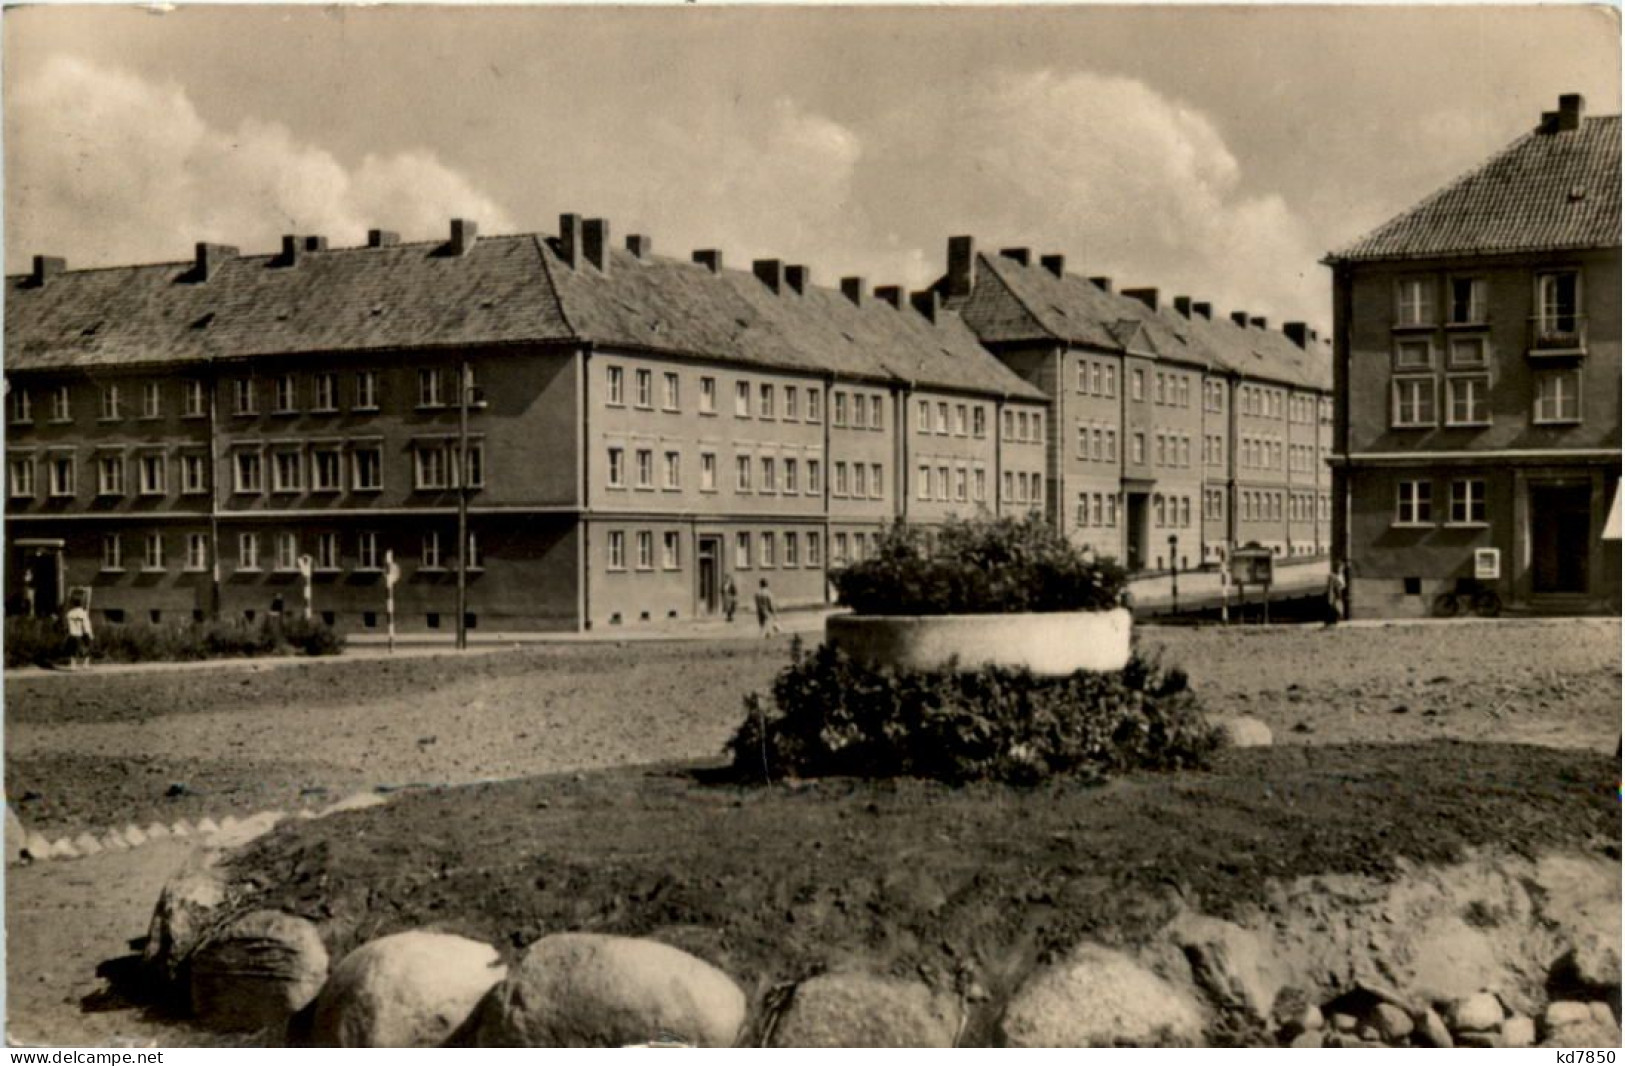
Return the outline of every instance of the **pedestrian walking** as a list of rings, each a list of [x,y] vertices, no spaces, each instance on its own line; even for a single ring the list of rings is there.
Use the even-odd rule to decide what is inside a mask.
[[[764,638],[782,632],[777,617],[777,607],[766,578],[762,578],[755,596],[755,604],[760,630]]]
[[[726,622],[733,623],[738,604],[738,591],[733,575],[728,575],[724,581],[722,589],[722,599]]]
[[[72,602],[65,616],[69,640],[70,668],[77,668],[82,665],[88,668],[93,640],[93,631],[89,613],[82,600],[76,597]]]
[[[1344,567],[1341,563],[1334,562],[1329,570],[1326,587],[1325,624],[1326,628],[1332,628],[1343,620],[1345,612],[1346,582]]]

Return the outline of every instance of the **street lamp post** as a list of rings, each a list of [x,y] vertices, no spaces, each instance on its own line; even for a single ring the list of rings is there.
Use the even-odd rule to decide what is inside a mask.
[[[456,459],[457,511],[456,635],[456,649],[465,650],[467,646],[467,583],[468,525],[467,514],[469,485],[468,424],[472,385],[469,364],[465,361],[459,367],[458,393],[459,417],[459,440]]]
[[[1168,538],[1170,557],[1172,611],[1176,616],[1179,612],[1178,587],[1178,574],[1179,570],[1178,555],[1178,534],[1170,534]]]

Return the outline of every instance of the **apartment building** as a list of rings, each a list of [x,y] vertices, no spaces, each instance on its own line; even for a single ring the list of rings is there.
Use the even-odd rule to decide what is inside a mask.
[[[1046,511],[1071,539],[1140,571],[1216,564],[1233,545],[1257,543],[1288,559],[1323,556],[1329,548],[1331,527],[1329,457],[1332,409],[1329,350],[1318,333],[1295,321],[1272,331],[1266,319],[1242,311],[1216,318],[1210,303],[1179,296],[1166,303],[1155,288],[1114,289],[1112,278],[1071,274],[1062,255],[1033,256],[1027,247],[980,253],[972,237],[953,237],[947,245],[947,272],[935,287],[998,359],[1052,400],[1045,441]]]
[[[765,577],[786,605],[826,602],[828,569],[869,554],[885,522],[1042,509],[1047,397],[1001,365],[935,297],[843,279],[838,290],[815,286],[806,267],[767,259],[729,270],[714,250],[665,259],[639,234],[614,248],[606,221],[563,215],[558,234],[480,237],[472,221],[453,221],[448,240],[410,244],[376,229],[363,247],[331,248],[323,237],[288,236],[279,255],[250,256],[204,243],[189,262],[70,272],[60,260],[39,256],[31,274],[6,279],[8,585],[33,584],[37,610],[52,611],[70,588],[89,588],[104,621],[256,618],[277,598],[299,610],[310,565],[313,613],[346,630],[382,628],[391,560],[397,623],[403,631],[454,628],[458,563],[466,562],[469,623],[477,629],[563,630],[699,617],[716,611],[726,574],[747,589]],[[466,493],[469,541],[458,545],[457,504]]]
[[[1336,441],[1337,549],[1352,563],[1351,601],[1356,616],[1454,614],[1464,609],[1551,613],[1619,611],[1619,544],[1602,536],[1620,474],[1620,126],[1618,116],[1586,116],[1582,97],[1565,94],[1556,109],[1491,159],[1325,260],[1333,268],[1337,391]]]

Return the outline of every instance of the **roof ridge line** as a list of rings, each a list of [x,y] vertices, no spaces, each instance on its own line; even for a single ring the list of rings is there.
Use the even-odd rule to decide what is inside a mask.
[[[1072,344],[1073,338],[1060,336],[1050,329],[1017,290],[1009,285],[997,269],[993,269],[992,274],[1042,334],[1053,340]],[[994,258],[983,252],[978,251],[976,255],[990,265],[993,265]]]
[[[539,232],[532,232],[528,234],[537,252],[542,272],[566,330],[574,341],[580,342],[585,339],[572,321],[565,306],[565,302],[553,276],[544,240]]]

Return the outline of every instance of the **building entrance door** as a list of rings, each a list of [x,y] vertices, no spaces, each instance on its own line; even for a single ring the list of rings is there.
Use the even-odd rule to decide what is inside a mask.
[[[1149,493],[1129,493],[1125,495],[1127,569],[1132,572],[1145,568],[1148,551],[1148,519]]]
[[[720,538],[714,537],[699,537],[697,544],[697,566],[699,585],[699,611],[702,617],[717,614],[719,599],[719,579]]]
[[[16,561],[14,592],[17,612],[43,617],[50,617],[59,613],[63,602],[63,545],[61,541],[20,539],[15,543]]]
[[[1588,592],[1588,566],[1591,543],[1590,512],[1591,490],[1589,485],[1537,485],[1529,487],[1532,591],[1537,594],[1584,593]]]

